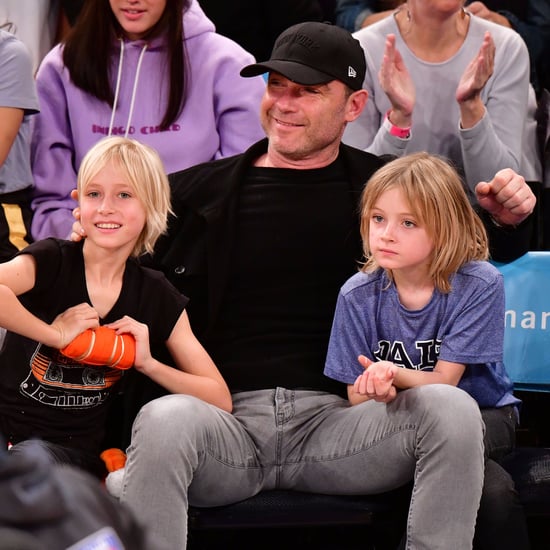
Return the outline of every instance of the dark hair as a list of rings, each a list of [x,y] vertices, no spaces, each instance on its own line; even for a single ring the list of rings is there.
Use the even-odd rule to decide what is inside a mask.
[[[87,0],[84,4],[75,24],[64,41],[63,61],[70,74],[72,82],[83,91],[112,106],[114,101],[114,92],[109,79],[110,61],[115,52],[117,39],[123,35],[123,31],[112,11],[108,0]],[[159,127],[164,130],[179,116],[185,104],[187,79],[186,74],[186,57],[184,45],[183,14],[189,7],[190,0],[167,0],[165,9],[159,21],[148,33],[147,38],[153,38],[163,35],[166,40],[166,48],[170,79],[170,86],[167,107]]]

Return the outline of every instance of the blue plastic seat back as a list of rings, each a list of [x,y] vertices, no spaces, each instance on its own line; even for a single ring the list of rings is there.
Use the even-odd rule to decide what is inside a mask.
[[[504,360],[507,371],[516,389],[550,392],[550,251],[532,251],[510,263],[493,263],[503,273],[506,297],[505,339]]]

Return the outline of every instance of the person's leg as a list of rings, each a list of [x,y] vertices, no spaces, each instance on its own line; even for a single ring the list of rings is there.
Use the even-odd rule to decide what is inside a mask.
[[[71,465],[88,472],[96,477],[101,479],[105,476],[106,472],[104,464],[99,456],[94,456],[76,449],[38,439],[30,439],[19,442],[11,447],[9,452],[13,455],[20,453],[27,453],[29,448],[41,447],[45,451],[45,455],[51,459],[52,464],[62,464]]]
[[[486,428],[484,438],[485,452],[486,456],[498,462],[502,458],[513,450],[515,446],[515,432],[517,425],[517,413],[515,407],[510,406],[499,408],[489,408],[481,410],[482,418]]]
[[[340,397],[318,392],[293,392],[281,388],[235,395],[233,416],[190,396],[174,395],[155,400],[144,407],[135,421],[122,488],[121,500],[129,504],[157,538],[175,549],[186,548],[186,514],[188,503],[198,506],[221,505],[249,497],[261,490],[279,487],[306,491],[339,494],[370,494],[387,491],[415,479],[408,528],[408,548],[470,548],[483,476],[482,424],[478,407],[466,393],[448,386],[428,386],[402,392],[391,405],[369,402],[352,408]]]
[[[514,449],[515,443],[516,411],[512,406],[496,409],[482,409],[482,417],[486,426],[485,437],[485,448],[488,458],[485,470],[485,478],[476,527],[474,546],[477,550],[529,550],[530,546],[526,518],[511,476],[496,462]]]
[[[263,472],[258,459],[255,442],[243,428],[236,417],[191,396],[169,395],[152,401],[143,407],[134,422],[131,445],[128,450],[120,499],[131,507],[138,518],[151,532],[154,539],[175,550],[185,549],[187,540],[187,509],[189,503],[198,506],[216,506],[238,501],[254,495],[262,488]],[[248,406],[246,396],[253,398],[257,392],[248,392],[244,399],[234,398],[234,413],[243,413],[257,419],[263,433],[253,434],[261,438],[262,434],[273,430],[273,407],[269,405],[269,392],[259,392],[258,401],[267,400],[265,407]]]
[[[495,460],[487,459],[481,500],[476,523],[474,542],[474,550],[529,550],[530,546],[528,532],[525,515],[511,477]],[[502,457],[513,449],[515,442],[516,413],[514,407],[506,407],[502,409],[482,409],[482,417],[486,427],[484,439],[485,453],[493,458],[498,459]],[[398,549],[405,550],[405,536]]]
[[[488,459],[486,463],[483,490],[477,520],[474,544],[475,550],[529,550],[530,546],[526,518],[512,479],[508,472],[492,459]]]
[[[282,454],[277,474],[278,486],[306,491],[339,494],[370,494],[388,491],[415,478],[408,518],[406,548],[431,550],[455,548],[471,549],[484,472],[483,425],[478,405],[468,394],[452,386],[429,385],[400,392],[395,400],[387,405],[370,401],[353,407],[333,396],[333,403],[317,406],[315,414],[311,414],[312,406],[306,402],[317,399],[314,393],[301,392],[288,401],[277,417],[280,425],[279,437]]]

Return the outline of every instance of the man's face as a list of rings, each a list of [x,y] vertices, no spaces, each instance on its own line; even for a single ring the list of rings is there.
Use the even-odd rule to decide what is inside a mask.
[[[342,82],[336,80],[323,84],[313,86],[298,84],[277,73],[270,72],[266,90],[260,108],[261,123],[269,140],[269,147],[280,156],[291,161],[311,160],[329,149],[338,148],[346,123],[356,117],[350,117],[350,95],[346,86]]]

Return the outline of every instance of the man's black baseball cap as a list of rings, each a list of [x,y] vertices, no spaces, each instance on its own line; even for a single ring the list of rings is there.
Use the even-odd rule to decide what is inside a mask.
[[[246,77],[256,76],[269,71],[274,71],[297,83],[305,85],[312,85],[323,84],[333,80],[339,80],[355,91],[362,88],[366,67],[365,55],[359,41],[352,36],[348,31],[336,25],[318,22],[306,22],[294,25],[283,32],[276,40],[270,59],[266,61],[246,66],[240,72],[241,76]]]

